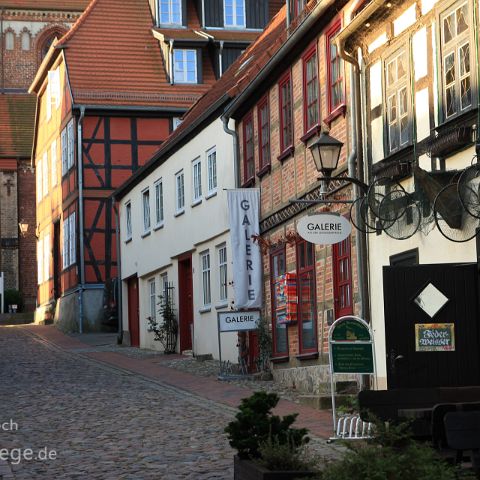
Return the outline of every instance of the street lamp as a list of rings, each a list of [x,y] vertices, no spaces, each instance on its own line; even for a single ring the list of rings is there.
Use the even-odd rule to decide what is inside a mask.
[[[322,173],[324,177],[330,178],[332,173],[337,167],[341,150],[344,143],[332,137],[328,133],[322,132],[318,139],[311,145],[309,147],[313,157],[317,170]]]
[[[28,231],[29,225],[27,222],[22,219],[19,223],[18,225],[19,225],[20,232],[22,237],[25,237]]]

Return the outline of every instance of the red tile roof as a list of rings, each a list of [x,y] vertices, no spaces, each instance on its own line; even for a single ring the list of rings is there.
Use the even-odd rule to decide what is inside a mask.
[[[209,41],[208,37],[199,33],[202,31],[191,29],[185,28],[181,29],[163,28],[154,28],[153,30],[159,34],[162,38],[162,40],[167,41],[171,39],[174,40],[184,40],[188,41],[201,42],[205,43]]]
[[[29,158],[31,154],[33,135],[36,99],[34,95],[22,94],[12,94],[0,94],[0,157],[24,157]]]
[[[93,0],[69,32],[57,42],[56,48],[65,47],[64,53],[69,73],[70,82],[75,103],[93,105],[181,107],[187,108],[209,89],[209,85],[169,85],[165,67],[159,44],[152,34],[153,22],[148,0]]]
[[[87,0],[64,0],[60,1],[56,0],[41,0],[37,1],[33,0],[5,0],[2,5],[5,9],[9,8],[14,9],[49,10],[60,11],[71,11],[80,12],[84,10],[90,2]]]

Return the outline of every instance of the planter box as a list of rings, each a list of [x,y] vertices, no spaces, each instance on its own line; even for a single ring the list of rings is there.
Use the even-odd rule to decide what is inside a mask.
[[[239,459],[236,455],[234,458],[234,480],[291,480],[303,478],[313,478],[317,473],[305,471],[274,471],[268,470],[254,462],[255,461]]]

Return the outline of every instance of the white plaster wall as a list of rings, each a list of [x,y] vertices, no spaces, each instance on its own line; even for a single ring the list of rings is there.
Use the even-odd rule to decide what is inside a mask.
[[[382,267],[390,264],[390,256],[412,249],[418,248],[419,254],[419,263],[424,264],[467,262],[476,262],[476,252],[475,239],[465,243],[455,243],[445,239],[435,227],[427,236],[419,232],[407,240],[393,240],[384,233],[379,236],[372,234],[368,236],[369,258],[369,278],[371,305],[371,316],[375,339],[375,345],[377,361],[378,388],[386,388],[386,362],[384,316],[383,291],[383,278]],[[448,169],[462,169],[470,164],[474,151],[474,147],[451,157],[447,160]],[[411,179],[404,187],[409,191],[413,188]]]
[[[178,264],[176,258],[183,253],[192,252],[194,303],[194,350],[196,354],[210,353],[218,359],[217,310],[219,294],[217,284],[218,272],[215,246],[223,242],[227,242],[228,278],[232,278],[231,253],[229,244],[227,198],[225,189],[234,188],[234,174],[232,137],[224,132],[222,123],[218,118],[205,128],[127,194],[120,202],[122,280],[137,274],[139,278],[140,341],[142,347],[160,349],[159,345],[153,341],[153,335],[147,332],[146,318],[149,314],[148,291],[148,279],[155,275],[157,280],[157,292],[161,292],[159,274],[168,271],[168,282],[173,282],[176,307],[178,312]],[[164,226],[156,231],[152,229],[151,234],[142,239],[143,225],[142,191],[150,186],[150,205],[153,228],[154,204],[154,182],[160,178],[163,180],[164,207]],[[199,313],[203,306],[200,262],[198,253],[210,248],[211,266],[212,305],[210,312]],[[217,166],[217,194],[206,200],[207,182],[207,170],[206,151],[216,146]],[[202,160],[202,202],[192,207],[192,161],[200,156]],[[185,213],[175,217],[175,174],[183,168],[185,176]],[[222,357],[237,362],[236,335],[222,334]],[[132,240],[125,243],[125,204],[131,201],[132,215]],[[128,330],[128,310],[126,282],[123,282],[123,320],[124,330]],[[233,299],[233,290],[229,287],[229,304]]]

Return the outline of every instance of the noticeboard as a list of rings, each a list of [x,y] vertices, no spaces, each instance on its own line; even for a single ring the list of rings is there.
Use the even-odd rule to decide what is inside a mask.
[[[350,373],[367,374],[374,373],[373,356],[372,343],[334,343],[331,345],[332,353],[332,364],[334,373]]]
[[[431,324],[415,324],[415,346],[417,352],[448,351],[455,351],[455,342],[454,323],[433,323]]]

